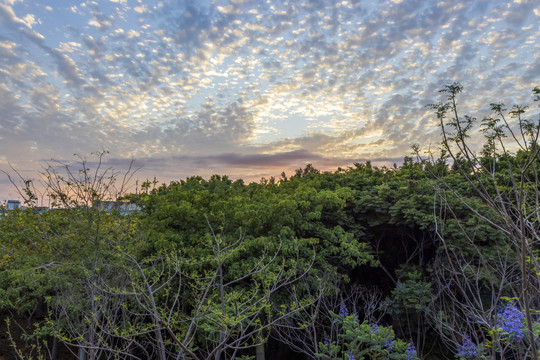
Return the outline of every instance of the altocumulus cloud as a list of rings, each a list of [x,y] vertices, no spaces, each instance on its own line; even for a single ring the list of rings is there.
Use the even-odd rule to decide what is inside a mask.
[[[443,83],[462,81],[468,98],[463,105],[486,113],[489,102],[503,100],[506,104],[527,102],[535,79],[540,78],[539,34],[540,6],[537,1],[432,1],[410,0],[362,1],[300,1],[210,0],[197,2],[174,0],[141,2],[133,0],[85,1],[75,4],[54,3],[48,4],[27,0],[0,0],[0,167],[7,168],[8,162],[28,173],[36,169],[40,160],[52,158],[67,159],[74,153],[88,153],[104,147],[112,153],[114,165],[126,164],[132,156],[139,160],[147,174],[166,180],[197,174],[226,173],[236,176],[270,176],[311,163],[328,169],[368,159],[390,164],[407,154],[412,143],[437,144],[438,131],[433,117],[424,105],[438,100],[437,91]]]

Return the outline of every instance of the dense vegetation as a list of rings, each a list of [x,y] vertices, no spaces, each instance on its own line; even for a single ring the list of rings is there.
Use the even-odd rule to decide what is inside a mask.
[[[538,124],[522,118],[523,108],[513,108],[508,123],[501,104],[491,104],[496,117],[483,120],[486,143],[481,152],[473,152],[466,141],[473,130],[474,118],[459,116],[455,100],[461,85],[453,84],[443,88],[448,100],[433,107],[443,130],[442,156],[405,158],[402,167],[376,168],[367,163],[323,173],[309,165],[293,174],[249,184],[223,176],[193,177],[166,185],[145,183],[142,192],[124,195],[122,200],[137,204],[139,211],[127,213],[100,205],[116,194],[117,173],[101,169],[101,153],[95,170],[81,157],[81,167],[66,174],[50,166],[45,178],[56,209],[39,213],[30,208],[7,211],[0,221],[0,313],[2,317],[0,346],[6,358],[153,359],[231,359],[235,358],[304,359],[538,359],[540,295],[538,257],[539,245]],[[512,135],[517,147],[502,147]]]

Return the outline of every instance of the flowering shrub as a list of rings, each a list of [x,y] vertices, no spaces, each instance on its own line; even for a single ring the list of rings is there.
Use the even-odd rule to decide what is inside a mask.
[[[358,359],[373,360],[383,359],[418,360],[419,358],[414,344],[396,338],[391,326],[382,326],[376,323],[360,322],[356,314],[350,314],[346,306],[342,302],[338,314],[330,312],[335,326],[339,329],[338,339],[325,338],[324,342],[319,344],[319,353],[316,354],[319,359],[326,360],[354,360]],[[456,358],[460,360],[469,360],[484,359],[488,350],[492,349],[496,352],[505,353],[517,351],[515,347],[522,343],[524,337],[523,314],[514,303],[508,302],[504,310],[496,315],[496,322],[497,326],[489,331],[488,337],[494,339],[477,344],[467,335],[463,336],[461,344],[457,346]]]
[[[334,324],[339,330],[338,339],[331,340],[325,337],[325,341],[319,344],[319,352],[316,356],[323,360],[340,360],[373,359],[418,360],[415,346],[400,339],[396,339],[392,328],[365,321],[361,323],[356,314],[349,314],[346,308],[342,303],[338,314],[331,312],[330,313],[333,318]]]
[[[524,335],[522,330],[523,324],[522,324],[524,316],[522,312],[512,303],[508,303],[506,307],[503,312],[498,315],[500,321],[500,327],[502,330],[501,338],[506,340],[519,342],[523,339]]]
[[[414,360],[418,358],[417,355],[416,349],[414,345],[415,344],[409,344],[408,349],[407,347],[406,358],[404,359],[409,360]]]
[[[488,340],[484,343],[475,344],[468,335],[463,336],[462,342],[457,348],[456,357],[461,360],[482,359],[489,355],[486,354],[490,349],[496,353],[500,353],[510,357],[518,354],[524,337],[523,329],[524,329],[523,323],[524,315],[516,306],[513,302],[508,302],[503,310],[495,316],[496,326],[486,334]],[[507,297],[505,300],[510,301]]]
[[[480,352],[478,348],[472,341],[469,336],[464,336],[462,342],[462,344],[458,347],[456,356],[460,359],[467,360],[471,359],[471,360],[476,358],[479,354]]]

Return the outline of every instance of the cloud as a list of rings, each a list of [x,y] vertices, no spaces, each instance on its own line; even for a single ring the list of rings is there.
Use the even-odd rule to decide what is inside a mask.
[[[30,24],[26,21],[23,19],[17,17],[11,6],[3,4],[0,4],[0,19],[2,19],[8,23],[12,24],[12,26],[23,25],[28,28],[31,28],[31,24]]]
[[[136,6],[132,9],[136,12],[140,14],[148,13],[149,11],[149,9],[144,5],[139,5],[141,6]]]
[[[112,17],[105,14],[100,10],[96,3],[93,3],[86,7],[90,8],[91,13],[93,17],[87,23],[92,26],[97,28],[102,31],[106,31],[110,29],[113,25],[114,21],[113,21]]]
[[[447,1],[429,2],[414,0],[372,2],[350,1],[301,1],[293,2],[242,0],[192,1],[164,0],[154,4],[113,0],[106,2],[85,1],[72,7],[54,6],[54,12],[34,2],[3,1],[0,8],[0,106],[3,143],[1,153],[31,169],[38,155],[67,158],[74,152],[87,152],[106,147],[120,160],[132,156],[142,159],[150,169],[171,175],[181,167],[184,176],[208,171],[266,174],[278,167],[297,167],[307,162],[341,166],[359,159],[398,159],[409,153],[412,143],[436,144],[439,134],[433,115],[423,106],[439,100],[437,91],[445,82],[462,81],[466,90],[462,102],[465,111],[484,113],[489,102],[501,100],[510,103],[526,102],[538,74],[538,5],[533,1]],[[23,144],[25,151],[13,152],[16,143]]]
[[[85,82],[82,78],[80,73],[74,61],[70,57],[56,49],[50,47],[46,45],[44,36],[37,32],[32,30],[30,26],[16,16],[12,9],[5,5],[0,4],[0,19],[3,19],[8,26],[13,30],[25,37],[37,46],[45,51],[48,55],[52,57],[56,64],[59,72],[64,78],[68,86],[78,87],[82,86]]]
[[[298,150],[294,151],[272,154],[249,154],[227,153],[208,156],[182,156],[175,158],[178,162],[188,161],[195,162],[203,166],[208,166],[223,165],[227,167],[247,167],[251,168],[286,167],[293,163],[298,164],[302,164],[307,161],[310,162],[321,160],[323,157],[313,154],[312,154],[305,150]]]

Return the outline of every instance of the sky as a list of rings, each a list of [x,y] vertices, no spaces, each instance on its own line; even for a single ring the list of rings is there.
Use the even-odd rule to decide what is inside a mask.
[[[503,101],[506,105],[531,103],[531,90],[540,84],[540,3],[536,0],[480,0],[468,1],[374,0],[370,1],[178,0],[110,0],[88,1],[0,0],[0,170],[37,180],[45,162],[54,159],[69,164],[77,153],[92,159],[92,151],[109,150],[105,165],[122,171],[135,158],[136,179],[155,179],[164,183],[196,175],[226,174],[230,177],[251,180],[291,173],[309,163],[324,171],[368,161],[381,165],[399,164],[414,144],[437,147],[440,137],[436,116],[425,105],[442,101],[438,91],[444,84],[459,82],[465,87],[459,105],[480,118],[488,114],[490,102]],[[0,175],[0,200],[19,197],[5,175]]]

